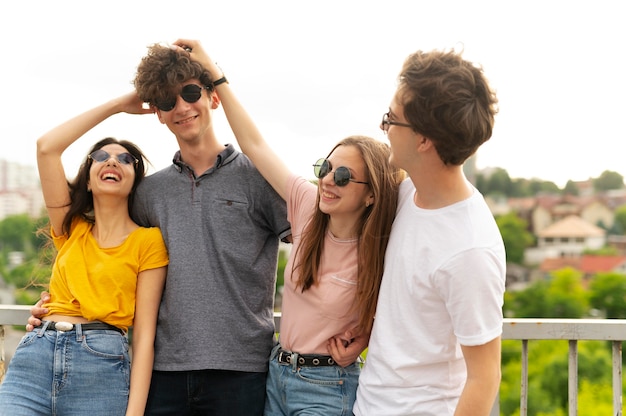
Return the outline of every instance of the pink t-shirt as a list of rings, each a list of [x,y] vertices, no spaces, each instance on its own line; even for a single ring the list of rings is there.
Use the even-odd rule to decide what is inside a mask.
[[[292,227],[293,248],[285,269],[285,283],[282,304],[282,311],[280,341],[282,348],[302,354],[328,354],[327,345],[329,337],[343,334],[357,325],[358,315],[354,307],[357,284],[357,239],[339,240],[327,232],[325,238],[317,283],[304,292],[295,284],[299,276],[292,273],[294,256],[301,241],[301,234],[316,208],[317,186],[303,178],[293,175],[289,178],[287,199],[288,217]]]

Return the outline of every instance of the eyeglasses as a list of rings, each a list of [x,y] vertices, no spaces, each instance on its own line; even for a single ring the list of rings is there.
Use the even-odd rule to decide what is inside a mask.
[[[410,124],[393,121],[389,119],[390,117],[390,112],[385,112],[383,116],[381,123],[381,128],[386,135],[388,131],[390,126],[393,125],[412,128]]]
[[[116,160],[121,164],[126,165],[130,165],[137,164],[138,160],[131,154],[127,152],[125,152],[115,156]],[[101,149],[98,149],[90,154],[88,157],[97,162],[101,163],[109,160],[112,156],[107,152]]]
[[[351,178],[351,172],[347,167],[341,166],[335,170],[333,179],[336,185],[341,187],[345,186],[350,182],[358,183],[363,184],[369,184],[368,182],[364,182],[355,180]],[[321,179],[328,175],[332,171],[332,167],[331,163],[328,159],[324,158],[319,158],[313,166],[314,168],[314,173],[317,178]]]
[[[193,84],[188,84],[183,87],[179,95],[188,103],[194,103],[198,101],[201,97],[201,93],[204,88],[212,92],[213,86],[201,86]],[[177,98],[176,96],[172,97],[169,97],[164,100],[157,100],[154,104],[159,110],[167,112],[172,110],[176,106]]]

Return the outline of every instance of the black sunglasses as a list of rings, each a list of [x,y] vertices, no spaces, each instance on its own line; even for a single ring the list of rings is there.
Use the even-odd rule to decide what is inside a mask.
[[[114,156],[120,164],[129,165],[137,164],[138,160],[131,154],[127,152],[125,152]],[[91,153],[88,157],[95,161],[100,163],[104,162],[108,160],[112,157],[109,153],[101,149],[98,149]]]
[[[369,184],[369,182],[364,182],[355,180],[351,178],[351,172],[347,167],[341,166],[335,170],[333,179],[336,185],[341,187],[345,186],[350,182],[358,183],[363,184]],[[324,158],[319,158],[313,166],[314,168],[314,173],[317,178],[321,179],[328,175],[332,171],[332,167],[331,163],[328,159]]]
[[[183,87],[179,95],[188,103],[194,103],[198,101],[201,97],[201,93],[204,88],[210,91],[214,90],[212,86],[201,86],[194,84],[188,84]],[[154,105],[160,110],[167,112],[172,110],[176,106],[177,98],[176,96],[172,97],[169,97],[163,100],[156,100]]]

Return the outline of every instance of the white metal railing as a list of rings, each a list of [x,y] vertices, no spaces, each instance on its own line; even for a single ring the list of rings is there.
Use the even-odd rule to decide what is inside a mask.
[[[600,319],[516,319],[504,319],[502,340],[519,340],[522,344],[521,371],[520,416],[527,416],[528,390],[528,343],[532,340],[567,340],[569,344],[568,361],[568,404],[570,416],[577,415],[578,381],[578,342],[590,340],[610,341],[612,345],[613,415],[622,416],[622,342],[626,340],[626,320]],[[30,313],[30,306],[8,305],[0,305],[0,382],[4,373],[3,369],[4,359],[3,325],[24,325]],[[497,399],[490,416],[499,416],[499,404]],[[275,313],[275,322],[277,331],[280,327],[281,313]]]
[[[568,411],[570,416],[577,415],[578,381],[578,342],[590,340],[611,341],[612,347],[613,415],[622,416],[622,341],[626,341],[626,320],[610,319],[505,319],[502,338],[510,340],[520,340],[522,344],[522,363],[520,409],[520,416],[527,416],[528,388],[528,340],[567,340],[569,345],[568,358]],[[498,415],[492,411],[492,415]]]

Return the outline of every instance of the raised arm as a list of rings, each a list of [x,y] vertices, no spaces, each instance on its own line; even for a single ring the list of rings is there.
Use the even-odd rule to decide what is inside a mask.
[[[282,198],[286,199],[286,188],[290,170],[264,139],[251,118],[239,101],[228,83],[222,83],[216,87],[217,92],[232,130],[242,150],[252,161],[259,171]],[[219,67],[212,61],[199,42],[195,40],[179,39],[173,44],[182,48],[191,48],[190,57],[194,60],[200,62],[211,74],[214,80],[220,79],[224,75]]]
[[[120,112],[125,112],[133,114],[143,114],[152,113],[153,109],[143,109],[142,102],[134,91],[125,95],[107,102],[89,110],[63,123],[46,133],[37,140],[37,162],[44,199],[52,227],[57,234],[61,234],[63,220],[69,208],[70,198],[66,175],[62,164],[61,157],[64,151],[74,142],[91,129],[109,117]]]

